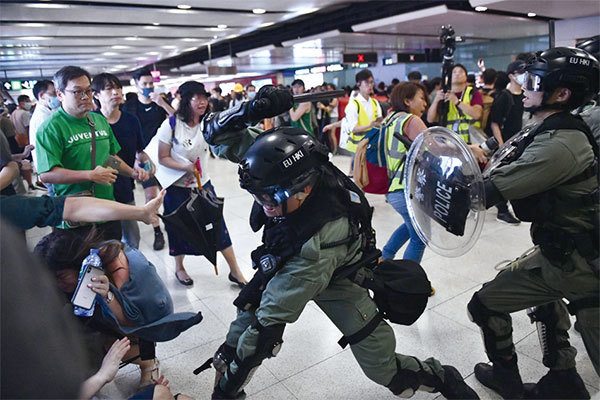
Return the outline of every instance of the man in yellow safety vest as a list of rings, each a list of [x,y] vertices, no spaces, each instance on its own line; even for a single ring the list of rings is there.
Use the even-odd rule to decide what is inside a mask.
[[[450,92],[438,91],[427,113],[427,119],[429,123],[439,122],[438,107],[442,100],[449,103],[446,126],[449,129],[455,132],[468,143],[472,143],[469,136],[469,126],[472,125],[479,128],[483,107],[483,99],[481,93],[476,89],[467,85],[467,70],[462,64],[456,64],[452,71],[452,84]]]

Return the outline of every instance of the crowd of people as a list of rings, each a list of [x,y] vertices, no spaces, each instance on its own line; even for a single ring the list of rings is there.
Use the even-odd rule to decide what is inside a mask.
[[[217,373],[213,398],[242,398],[244,385],[264,359],[277,355],[285,325],[296,321],[308,301],[313,299],[344,334],[366,376],[401,396],[411,396],[417,389],[441,392],[446,398],[478,398],[455,368],[432,358],[423,361],[394,352],[394,335],[365,289],[349,279],[332,280],[337,270],[360,260],[365,240],[354,234],[353,216],[341,193],[347,190],[366,202],[362,192],[382,194],[403,220],[384,244],[379,262],[391,262],[408,241],[402,259],[421,263],[426,246],[417,233],[408,213],[403,179],[406,154],[415,138],[428,127],[440,125],[456,133],[469,146],[475,159],[485,165],[490,155],[479,143],[493,137],[500,147],[522,131],[526,110],[540,132],[567,129],[593,134],[581,120],[567,112],[587,104],[587,92],[599,83],[586,75],[588,89],[564,79],[571,73],[551,50],[540,55],[520,55],[500,72],[479,63],[480,73],[472,76],[460,63],[452,68],[451,87],[444,91],[441,77],[425,81],[417,70],[408,74],[406,81],[378,82],[369,69],[359,71],[344,97],[294,104],[292,96],[308,92],[302,79],[295,79],[289,87],[237,85],[225,97],[218,85],[208,92],[202,82],[186,81],[171,95],[155,93],[150,71],[144,67],[133,74],[136,94],[124,96],[120,78],[104,72],[93,77],[83,68],[71,66],[61,68],[51,80],[40,80],[33,89],[35,109],[29,96],[18,96],[13,113],[3,112],[0,121],[0,182],[3,220],[12,224],[10,239],[22,240],[24,230],[34,226],[51,226],[53,231],[36,244],[34,252],[44,262],[45,279],[54,291],[50,304],[65,308],[77,288],[82,262],[92,249],[98,250],[104,273],[89,285],[98,300],[92,317],[76,317],[87,338],[88,348],[79,363],[82,375],[73,395],[90,399],[105,383],[113,379],[122,360],[140,365],[141,381],[137,398],[188,398],[172,394],[154,353],[155,343],[169,340],[202,321],[201,313],[174,313],[172,299],[152,264],[140,251],[139,220],[154,227],[153,249],[159,251],[166,243],[156,214],[164,200],[164,215],[172,213],[201,190],[216,196],[207,168],[214,156],[240,163],[240,185],[254,196],[251,224],[254,231],[263,228],[263,245],[251,254],[259,272],[249,281],[240,270],[225,220],[218,224],[217,247],[229,265],[229,280],[242,290],[235,304],[239,313],[213,360]],[[542,248],[483,287],[468,304],[471,318],[482,330],[491,364],[477,364],[475,374],[482,383],[509,398],[531,394],[544,397],[559,385],[566,396],[589,396],[576,370],[563,324],[568,316],[559,299],[564,296],[578,304],[574,309],[589,353],[598,351],[598,317],[589,314],[597,309],[598,272],[589,268],[589,259],[597,256],[597,244],[587,243],[589,207],[597,214],[597,205],[587,199],[563,207],[567,215],[575,207],[577,243],[558,256],[563,273],[576,274],[578,286],[553,287],[551,280],[566,281],[566,277],[550,277],[556,248],[551,227],[571,224],[575,219],[554,221],[555,215],[545,213],[543,221],[520,211],[526,221],[534,221],[534,242]],[[497,221],[514,225],[521,223],[507,203],[562,187],[560,195],[598,190],[586,166],[594,154],[586,138],[567,143],[551,135],[547,142],[580,149],[571,159],[561,155],[561,165],[573,165],[553,179],[539,179],[535,191],[516,167],[501,168],[487,181],[486,207],[497,207]],[[551,371],[531,388],[521,382],[512,341],[509,312],[539,304],[537,316],[556,337],[543,362]],[[195,284],[184,266],[185,255],[202,254],[181,232],[167,223],[165,228],[177,282],[188,287]],[[353,156],[350,170],[341,174],[328,160],[336,154]],[[178,177],[163,188],[155,173],[160,167],[174,171]],[[519,299],[507,300],[497,296],[519,280]],[[360,319],[346,314],[347,305],[366,304]],[[142,185],[147,205],[135,206],[134,186]],[[570,56],[597,64],[587,53],[563,50]],[[523,265],[528,263],[547,274],[534,279]],[[335,84],[327,83],[309,89],[314,93],[335,90]],[[552,62],[565,71],[550,84]],[[535,139],[528,151],[547,151]],[[598,356],[589,354],[598,372]],[[9,235],[3,233],[3,250]],[[521,169],[534,167],[517,162]],[[71,320],[59,333],[71,328]],[[154,142],[156,154],[149,152]]]

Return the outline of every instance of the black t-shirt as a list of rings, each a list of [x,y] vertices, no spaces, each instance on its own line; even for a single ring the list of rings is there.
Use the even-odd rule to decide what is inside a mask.
[[[493,101],[487,123],[484,132],[490,137],[494,135],[491,128],[491,124],[494,123],[498,124],[503,134],[504,126],[513,102],[510,92],[505,89],[503,90],[497,91],[492,94]]]
[[[504,129],[502,129],[502,136],[504,141],[506,141],[520,131],[521,131],[522,127],[524,108],[523,101],[524,96],[522,93],[517,95],[511,93],[513,104],[510,109],[504,125]]]
[[[111,124],[111,128],[121,148],[117,155],[128,165],[133,168],[135,160],[136,153],[144,150],[142,134],[142,130],[139,120],[133,115],[127,112],[122,112],[121,118],[114,124]],[[122,203],[129,203],[134,200],[133,187],[133,179],[119,174],[113,188],[115,200]]]
[[[142,127],[143,147],[145,148],[154,136],[162,123],[168,115],[166,111],[160,106],[153,102],[149,104],[143,104],[137,98],[124,105],[123,110],[137,117]]]
[[[211,110],[212,112],[216,112],[223,111],[227,109],[227,102],[223,99],[220,100],[212,97],[210,99],[209,97],[209,102],[211,105]]]

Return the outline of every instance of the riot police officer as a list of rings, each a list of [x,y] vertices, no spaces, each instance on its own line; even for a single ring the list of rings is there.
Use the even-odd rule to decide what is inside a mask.
[[[206,126],[205,137],[218,155],[237,161],[242,157],[239,167],[240,185],[255,198],[250,223],[254,231],[263,230],[263,244],[252,253],[252,260],[259,270],[234,303],[238,309],[237,317],[231,324],[225,341],[214,356],[213,363],[218,372],[213,398],[244,398],[243,388],[264,359],[275,356],[281,347],[285,325],[296,321],[309,301],[314,300],[343,333],[363,371],[372,380],[387,387],[395,394],[410,398],[417,389],[442,393],[447,398],[478,398],[476,393],[468,386],[455,368],[432,358],[422,361],[414,357],[395,353],[395,338],[392,328],[381,319],[376,306],[366,290],[347,278],[331,280],[336,270],[361,259],[365,241],[370,241],[353,221],[356,214],[368,215],[370,228],[371,210],[362,191],[328,160],[328,150],[301,129],[284,127],[260,133],[252,129],[241,129],[240,122],[246,114],[240,110],[212,118]],[[280,106],[289,108],[289,95],[273,89],[262,90],[256,96],[256,102],[267,99],[269,114],[276,114]],[[260,103],[252,103],[255,115]]]
[[[525,68],[524,101],[525,110],[531,113],[534,124],[522,130],[508,146],[514,147],[491,171],[485,182],[487,208],[503,200],[510,200],[519,219],[531,222],[531,236],[535,247],[510,265],[475,293],[468,305],[469,316],[482,330],[485,348],[492,365],[482,363],[475,365],[475,375],[480,382],[498,392],[505,398],[589,398],[589,394],[575,367],[576,350],[569,344],[567,331],[570,326],[569,313],[576,316],[580,332],[595,369],[599,373],[599,319],[598,224],[599,220],[598,179],[598,148],[587,125],[569,112],[587,102],[598,90],[599,69],[597,59],[581,49],[561,47],[538,52]],[[518,370],[516,354],[512,339],[511,313],[531,307],[530,316],[536,323],[540,334],[544,365],[551,370],[535,384],[523,384]]]

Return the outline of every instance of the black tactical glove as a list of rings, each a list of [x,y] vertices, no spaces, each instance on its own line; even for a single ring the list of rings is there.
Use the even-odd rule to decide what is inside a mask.
[[[293,98],[291,92],[287,89],[279,89],[272,85],[264,85],[258,92],[254,100],[251,100],[248,115],[251,122],[259,122],[261,119],[273,117],[287,111],[293,107]]]
[[[227,110],[209,114],[204,120],[204,129],[203,134],[206,141],[209,145],[214,145],[219,135],[228,131],[241,131],[247,127],[249,120],[248,114],[250,102],[243,102]]]
[[[269,118],[280,114],[289,110],[293,105],[293,99],[290,91],[286,89],[279,89],[272,85],[266,85],[259,90],[254,100],[242,102],[230,109],[220,112],[210,114],[204,120],[204,130],[203,135],[208,144],[214,145],[218,136],[223,133],[229,131],[239,131],[245,129],[249,124],[253,125],[265,118]]]

